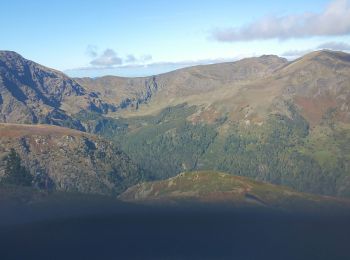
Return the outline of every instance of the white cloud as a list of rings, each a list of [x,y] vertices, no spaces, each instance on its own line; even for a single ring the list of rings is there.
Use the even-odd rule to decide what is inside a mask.
[[[289,50],[281,54],[281,56],[286,57],[292,58],[299,57],[316,50],[325,49],[333,50],[338,51],[350,51],[350,44],[348,44],[344,42],[338,42],[332,41],[334,42],[327,42],[319,45],[315,48],[313,49]]]
[[[125,62],[128,63],[134,63],[138,60],[137,59],[134,55],[130,54],[128,55],[127,56]]]
[[[122,58],[118,57],[118,56],[114,50],[110,49],[106,49],[102,54],[98,56],[90,62],[91,65],[99,67],[110,67],[116,65],[121,65],[123,62]]]
[[[153,60],[152,59],[152,55],[142,55],[140,59],[141,61],[146,62]]]
[[[327,42],[318,46],[318,48],[323,49],[339,50],[342,51],[350,51],[350,44],[348,44],[344,42]],[[350,20],[350,17],[349,18]]]
[[[87,48],[86,53],[92,60],[90,61],[91,69],[102,68],[109,68],[127,66],[133,65],[138,66],[143,66],[148,63],[152,60],[152,56],[147,54],[148,55],[142,55],[138,57],[132,54],[128,54],[125,58],[121,57],[112,49],[106,49],[101,53],[98,52],[98,47],[90,44]]]
[[[284,16],[267,16],[245,25],[241,27],[236,27],[220,29],[215,29],[212,33],[212,37],[218,41],[228,42],[245,41],[267,39],[278,39],[282,40],[292,38],[302,38],[316,36],[325,36],[346,35],[350,34],[350,0],[333,0],[322,13],[312,13],[308,12],[299,14]]]
[[[139,57],[135,57],[137,56],[131,54],[127,55],[127,56],[125,60],[125,63],[132,64],[138,64],[143,65],[148,62],[152,60],[152,55],[143,55]]]
[[[152,62],[144,63],[134,62],[136,63],[126,63],[121,65],[108,67],[94,66],[82,67],[65,70],[66,73],[70,73],[78,71],[94,71],[99,70],[104,71],[102,70],[119,69],[134,69],[147,67],[148,68],[171,67],[176,69],[181,68],[199,65],[203,65],[220,63],[225,62],[233,62],[246,57],[250,57],[252,55],[244,56],[239,56],[227,58],[202,59],[196,60],[169,61]],[[144,55],[144,60],[149,60],[153,58],[149,55]],[[128,55],[126,59],[127,60],[129,55]],[[138,60],[140,59],[135,59]]]
[[[281,54],[281,56],[286,57],[297,57],[302,56],[308,53],[314,51],[311,49],[308,49],[304,50],[289,50]]]

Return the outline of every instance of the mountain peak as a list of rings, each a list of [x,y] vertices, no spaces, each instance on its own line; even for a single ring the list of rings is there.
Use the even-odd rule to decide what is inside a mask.
[[[350,54],[345,52],[329,50],[325,49],[324,50],[320,50],[309,53],[289,63],[287,66],[283,67],[281,71],[285,73],[294,73],[297,71],[310,71],[310,77],[312,74],[314,78],[316,73],[324,76],[327,71],[332,74],[333,69],[338,68],[348,68],[350,65]]]
[[[0,61],[3,61],[5,66],[14,69],[19,69],[19,67],[21,67],[25,66],[25,64],[29,66],[40,68],[40,70],[48,71],[53,72],[57,74],[64,75],[63,73],[57,70],[44,66],[33,61],[27,59],[18,53],[14,51],[2,50],[0,50]]]
[[[21,55],[14,51],[4,50],[0,50],[0,56],[13,56],[22,57]]]
[[[325,49],[321,50],[320,50],[309,53],[300,58],[303,59],[316,59],[320,58],[324,59],[325,58],[335,60],[339,60],[347,62],[350,62],[350,54],[345,52],[340,51],[336,51]]]
[[[280,60],[284,60],[282,61],[286,60],[286,59],[277,55],[271,54],[263,54],[265,55],[261,55],[261,56],[257,58],[263,59]]]
[[[24,57],[17,53],[18,52],[5,50],[0,50],[0,61],[4,61],[2,62],[8,61],[12,61],[25,60]]]
[[[87,91],[76,82],[61,72],[55,70],[26,59],[14,51],[0,51],[0,122],[13,123],[48,123],[61,124],[63,119],[68,120],[72,119],[69,115],[76,113],[83,109],[92,110],[98,112],[105,112],[110,109],[115,108],[99,99],[96,93]],[[82,130],[82,126],[78,124],[74,124],[76,128]],[[57,122],[52,121],[53,117],[57,117]]]

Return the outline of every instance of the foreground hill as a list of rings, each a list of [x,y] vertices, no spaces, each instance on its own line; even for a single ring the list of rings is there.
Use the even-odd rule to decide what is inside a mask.
[[[44,123],[60,125],[64,125],[79,129],[83,128],[79,123],[69,116],[82,110],[88,110],[101,112],[105,112],[114,108],[106,103],[99,99],[96,93],[87,90],[61,72],[48,68],[24,58],[15,52],[7,51],[0,51],[0,122],[15,123]]]
[[[208,205],[219,204],[223,204],[239,208],[252,207],[259,207],[290,211],[314,211],[334,209],[350,209],[350,201],[296,192],[286,187],[259,182],[244,177],[234,176],[225,173],[209,171],[202,171],[198,172],[189,172],[181,174],[166,180],[144,183],[131,187],[118,197],[125,201],[144,203],[158,203],[164,205],[170,204],[179,205],[189,205],[204,204]]]
[[[14,148],[21,158],[24,165],[30,172],[33,176],[40,175],[46,176],[53,185],[53,188],[61,191],[65,191],[89,193],[110,194],[119,193],[131,185],[136,183],[140,178],[140,172],[137,166],[115,145],[99,137],[74,130],[55,126],[44,125],[4,124],[0,124],[0,178],[3,176],[6,156],[12,147]]]

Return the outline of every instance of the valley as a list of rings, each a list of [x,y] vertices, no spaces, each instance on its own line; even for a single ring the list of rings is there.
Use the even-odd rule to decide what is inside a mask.
[[[136,0],[94,1],[34,1],[13,0],[1,2],[0,71],[0,260],[79,260],[120,260],[343,260],[350,259],[349,241],[350,227],[350,0],[276,1],[231,1],[227,0],[205,1],[140,1]]]
[[[138,78],[123,78],[112,76],[97,78],[69,78],[63,74],[27,60],[12,52],[1,52],[1,118],[2,166],[10,148],[14,148],[32,174],[42,171],[50,177],[58,190],[117,195],[138,182],[164,180],[185,171],[207,170],[220,171],[268,183],[286,186],[300,192],[340,197],[350,197],[350,167],[349,162],[350,114],[348,105],[350,96],[350,59],[348,54],[326,50],[310,53],[292,62],[272,55],[244,59],[236,62],[191,67],[152,77]],[[13,122],[28,124],[17,125]]]

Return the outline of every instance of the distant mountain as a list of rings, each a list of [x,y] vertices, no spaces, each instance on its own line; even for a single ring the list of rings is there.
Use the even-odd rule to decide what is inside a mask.
[[[125,201],[148,204],[175,205],[179,206],[184,205],[193,206],[197,204],[209,205],[218,204],[222,204],[229,206],[242,208],[246,207],[251,208],[262,208],[286,211],[304,211],[313,212],[324,211],[332,209],[342,209],[346,208],[350,209],[350,201],[296,192],[286,187],[259,182],[243,177],[234,176],[224,173],[212,171],[202,171],[198,172],[190,172],[182,173],[172,178],[160,181],[138,184],[130,188],[118,197]]]
[[[9,51],[0,51],[0,122],[15,123],[46,123],[60,125],[65,125],[79,129],[84,128],[70,116],[82,110],[87,110],[100,112],[104,113],[115,108],[102,101],[94,92],[88,91],[73,80],[60,72],[43,66],[31,61],[25,59],[17,53]]]
[[[118,110],[125,117],[137,115],[149,115],[160,112],[164,108],[185,103],[198,106],[200,109],[193,120],[210,122],[224,114],[234,121],[244,120],[258,123],[263,121],[270,113],[282,113],[286,115],[290,115],[289,108],[284,104],[289,103],[296,105],[311,125],[318,124],[322,118],[330,113],[342,122],[350,122],[350,111],[348,106],[350,99],[349,89],[350,71],[350,55],[345,53],[324,50],[311,53],[291,62],[279,57],[271,55],[266,55],[256,58],[249,58],[234,62],[191,67],[147,78],[123,78],[111,76],[92,79],[86,78],[75,80],[91,91],[96,91],[110,103],[121,108],[130,108],[129,112]]]
[[[170,104],[175,105],[179,103],[185,97],[219,89],[224,86],[231,85],[238,82],[264,78],[287,63],[287,60],[273,55],[265,55],[257,58],[249,58],[234,62],[223,63],[211,65],[196,66],[182,69],[167,73],[150,77],[138,78],[125,78],[113,76],[108,76],[97,78],[76,78],[74,80],[91,91],[97,91],[103,99],[108,100],[108,102],[122,109],[128,108],[133,111],[139,108],[143,104],[153,103],[157,106],[154,109],[158,110],[165,107]]]
[[[23,164],[30,172],[34,178],[39,175],[51,182],[55,190],[63,191],[105,194],[110,195],[119,193],[128,187],[138,182],[141,178],[141,170],[115,145],[99,137],[74,130],[55,126],[43,125],[5,124],[0,124],[0,180],[4,174],[4,169],[6,161],[6,156],[13,147],[20,156]]]

